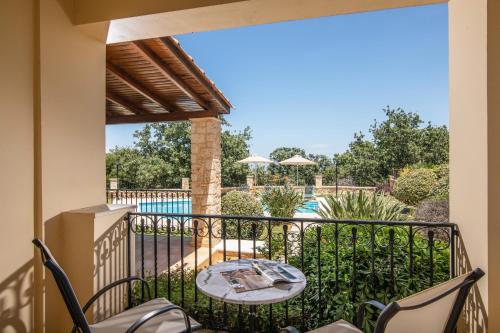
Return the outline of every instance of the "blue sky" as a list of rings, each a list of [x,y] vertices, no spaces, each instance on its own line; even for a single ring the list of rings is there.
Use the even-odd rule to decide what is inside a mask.
[[[274,149],[281,146],[304,148],[309,153],[318,153],[330,155],[346,150],[356,131],[367,132],[374,119],[383,120],[382,108],[388,105],[419,113],[424,120],[440,125],[448,123],[448,5],[437,5],[313,19],[176,36],[183,47],[232,102],[235,108],[227,118],[235,131],[250,125],[252,131],[251,152],[266,156]],[[113,125],[106,128],[107,148],[133,145],[132,133],[143,125]]]

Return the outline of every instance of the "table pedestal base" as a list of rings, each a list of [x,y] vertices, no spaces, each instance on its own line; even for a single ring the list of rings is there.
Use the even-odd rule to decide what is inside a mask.
[[[256,320],[257,314],[257,306],[255,305],[250,305],[249,308],[250,329],[250,332],[254,333],[256,332],[255,327]]]

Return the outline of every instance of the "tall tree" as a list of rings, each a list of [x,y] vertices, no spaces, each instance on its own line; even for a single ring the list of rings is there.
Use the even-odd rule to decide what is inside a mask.
[[[345,181],[351,180],[353,185],[364,186],[372,186],[378,183],[383,177],[381,173],[379,160],[377,158],[378,155],[376,147],[374,143],[366,139],[362,133],[356,133],[354,141],[350,143],[348,151],[335,157],[339,167],[339,177]]]
[[[388,107],[383,110],[387,118],[380,123],[376,121],[370,128],[370,133],[373,137],[372,141],[367,140],[362,133],[356,134],[347,151],[338,156],[341,178],[351,178],[356,185],[374,185],[382,181],[389,175],[407,166],[418,164],[422,164],[430,166],[443,164],[448,162],[448,150],[449,142],[447,126],[434,126],[429,122],[426,127],[422,127],[422,121],[418,114],[406,111],[400,108],[394,109]]]
[[[180,186],[182,177],[190,177],[191,163],[191,124],[187,121],[175,122],[148,124],[134,133],[134,148],[114,148],[107,155],[107,177],[116,177],[116,165],[119,165],[119,177],[123,185],[129,187],[135,187],[176,188]],[[223,130],[221,134],[221,148],[222,180],[223,186],[231,186],[238,185],[244,182],[247,171],[247,166],[235,164],[235,162],[248,156],[248,142],[251,137],[251,130],[247,127],[242,131],[229,131],[230,124],[223,120]]]
[[[440,126],[436,127],[429,123],[426,127],[421,130],[420,143],[419,142],[420,154],[419,159],[422,164],[429,165],[439,165],[448,163],[449,157],[449,134],[446,126]]]
[[[381,164],[382,172],[387,175],[394,170],[397,170],[409,165],[419,162],[420,146],[419,148],[420,138],[420,126],[422,122],[418,114],[410,112],[405,112],[402,108],[392,109],[388,107],[383,110],[387,118],[386,120],[380,123],[375,122],[370,129],[377,152],[377,156]]]
[[[249,156],[249,147],[248,142],[251,138],[251,131],[249,127],[246,127],[243,131],[237,132],[233,132],[227,129],[222,132],[221,140],[222,152],[221,158],[222,178],[222,186],[234,186],[244,184],[246,181],[246,176],[249,170],[247,165],[239,164],[236,162]]]

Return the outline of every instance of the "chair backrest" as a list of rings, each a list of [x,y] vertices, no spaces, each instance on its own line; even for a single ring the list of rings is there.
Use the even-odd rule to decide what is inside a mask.
[[[63,298],[67,308],[70,313],[73,322],[76,327],[80,329],[81,332],[86,333],[90,333],[89,325],[87,321],[73,289],[67,276],[52,255],[50,251],[43,242],[38,239],[35,239],[31,242],[40,249],[43,264],[51,271],[59,290]]]
[[[422,332],[431,333],[450,333],[454,332],[458,319],[463,308],[468,294],[472,286],[485,274],[481,269],[478,268],[473,271],[398,301],[390,303],[382,312],[377,321],[374,333],[397,333],[401,332],[410,333],[418,333]]]

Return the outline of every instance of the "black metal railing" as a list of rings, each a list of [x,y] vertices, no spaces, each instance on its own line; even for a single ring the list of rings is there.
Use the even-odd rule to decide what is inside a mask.
[[[137,211],[145,213],[162,213],[185,214],[191,214],[191,190],[171,189],[121,189],[115,190],[107,189],[107,202],[111,204],[132,204],[137,205]]]
[[[315,328],[338,319],[352,320],[358,304],[368,299],[376,299],[385,303],[414,293],[455,276],[456,224],[445,223],[366,221],[348,221],[317,219],[310,219],[177,214],[130,213],[128,217],[129,239],[129,255],[128,260],[129,274],[137,274],[147,279],[151,286],[155,297],[165,297],[184,308],[206,328],[240,332],[248,329],[248,310],[242,306],[227,304],[212,300],[199,292],[195,285],[196,274],[206,266],[221,261],[240,258],[265,258],[283,261],[301,269],[307,277],[308,285],[300,297],[278,304],[258,307],[256,325],[260,331],[275,331],[280,327],[291,325],[300,327],[304,330]],[[376,314],[370,314],[365,325],[365,331],[371,331]],[[132,294],[143,300],[145,290],[136,290]]]

